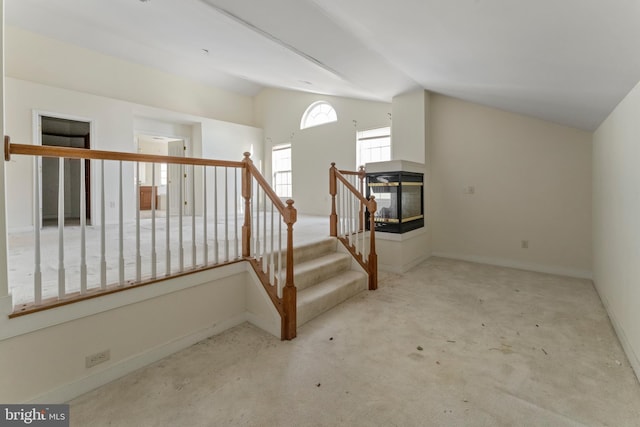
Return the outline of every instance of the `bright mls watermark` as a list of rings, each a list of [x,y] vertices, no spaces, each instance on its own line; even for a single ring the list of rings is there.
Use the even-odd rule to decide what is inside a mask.
[[[4,405],[0,405],[0,426],[31,426],[54,427],[69,427],[69,404],[57,404],[45,405],[47,404],[25,405],[16,404]]]

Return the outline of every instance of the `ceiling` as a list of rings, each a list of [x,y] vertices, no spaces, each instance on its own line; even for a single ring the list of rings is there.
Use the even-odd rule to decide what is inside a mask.
[[[256,95],[262,87],[274,87],[389,102],[393,96],[419,88],[587,130],[594,130],[640,79],[640,0],[454,0],[165,0],[5,0],[5,22],[37,33],[247,95]]]

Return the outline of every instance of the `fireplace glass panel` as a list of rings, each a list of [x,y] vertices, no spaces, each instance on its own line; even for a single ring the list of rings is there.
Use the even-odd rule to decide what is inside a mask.
[[[424,226],[423,197],[423,174],[406,172],[392,172],[388,173],[377,173],[367,174],[367,196],[375,196],[377,204],[377,210],[374,217],[376,231],[402,233]]]

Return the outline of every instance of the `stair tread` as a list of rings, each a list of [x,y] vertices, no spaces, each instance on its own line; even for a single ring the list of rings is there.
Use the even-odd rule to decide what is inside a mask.
[[[325,239],[311,243],[298,246],[294,246],[294,262],[297,264],[328,254],[336,252],[337,239],[334,237],[327,237]]]
[[[350,255],[344,253],[338,252],[332,252],[306,261],[300,262],[294,265],[294,274],[301,274],[314,269],[347,259],[351,260],[350,259]]]
[[[348,270],[341,273],[314,285],[299,291],[298,294],[298,303],[299,307],[303,303],[322,296],[333,290],[349,284],[355,280],[364,279],[366,280],[366,275],[361,272],[352,270]]]
[[[323,313],[328,311],[350,298],[366,289],[367,279],[364,273],[357,271],[349,270],[301,291],[298,293],[297,306],[297,325],[300,326]]]

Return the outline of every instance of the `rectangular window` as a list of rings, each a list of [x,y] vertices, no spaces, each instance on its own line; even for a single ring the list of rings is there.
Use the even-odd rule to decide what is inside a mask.
[[[356,164],[356,168],[367,163],[391,160],[391,127],[384,127],[357,132],[357,151],[356,156],[357,160]]]
[[[272,158],[273,186],[277,195],[282,198],[288,198],[292,197],[292,178],[291,155],[291,144],[285,144],[272,147]]]

